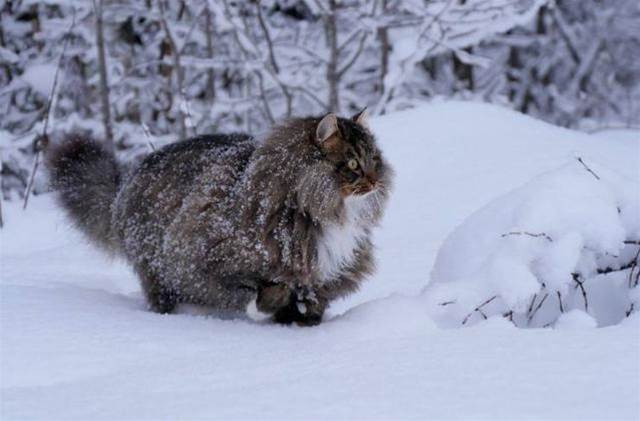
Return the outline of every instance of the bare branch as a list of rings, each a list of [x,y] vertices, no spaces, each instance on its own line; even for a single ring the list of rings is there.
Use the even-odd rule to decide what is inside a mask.
[[[327,109],[328,105],[328,104],[320,99],[317,95],[308,89],[302,86],[294,86],[296,87],[291,87],[295,90],[297,90],[305,94],[315,102],[323,108]]]
[[[576,288],[580,288],[583,298],[584,302],[585,312],[588,312],[588,301],[586,291],[583,284],[585,282],[580,280],[580,274],[576,273],[572,274],[573,279],[576,283]]]
[[[640,252],[640,248],[639,248],[633,260],[630,265],[630,271],[628,279],[628,284],[629,288],[637,286],[640,278],[640,269],[639,264]],[[639,269],[636,275],[634,280],[633,276],[635,269]]]
[[[527,323],[530,324],[534,317],[545,301],[549,294],[550,293],[545,293],[545,294],[533,311],[529,314]]]
[[[559,304],[559,308],[561,313],[564,313],[563,303],[562,301],[562,297],[560,291],[556,291],[557,293],[558,300]]]
[[[274,52],[274,48],[272,38],[270,32],[266,23],[263,16],[260,1],[256,1],[256,12],[259,25],[261,28],[266,40],[268,53],[269,61],[275,73],[279,73],[279,67],[276,60]]]
[[[537,294],[534,294],[531,301],[527,311],[527,314],[530,314],[532,312],[534,304],[535,304],[535,300],[537,299]]]
[[[44,117],[44,121],[42,133],[34,142],[35,155],[31,173],[24,192],[23,210],[26,210],[33,185],[40,161],[40,157],[42,150],[48,145],[48,129],[50,113],[54,101],[57,94],[57,88],[60,69],[62,66],[63,59],[69,44],[71,31],[75,25],[76,19],[76,15],[75,8],[72,8],[72,21],[69,27],[65,33],[65,39],[62,51],[59,58],[50,92]],[[0,195],[1,191],[1,185],[0,188]]]
[[[147,143],[147,145],[151,153],[155,152],[155,148],[152,142],[151,134],[147,125],[144,122],[140,125],[142,125],[143,132],[145,136]]]
[[[578,162],[579,162],[584,166],[586,170],[592,174],[597,180],[600,180],[600,177],[592,170],[585,164],[581,157],[577,157]]]
[[[524,235],[539,238],[543,238],[550,242],[553,242],[553,240],[550,236],[545,233],[534,233],[519,231],[517,232],[513,231],[515,232],[510,232],[502,234],[501,237],[505,237],[515,235]]]
[[[264,86],[264,82],[262,74],[258,70],[255,72],[258,79],[259,87],[261,94],[260,96],[264,106],[266,114],[271,124],[275,124],[275,119],[268,100]]]
[[[277,76],[280,72],[280,69],[275,57],[274,46],[268,26],[264,19],[259,0],[256,4],[257,16],[259,23],[267,43],[269,62],[272,68],[273,73]],[[286,116],[290,117],[292,113],[292,106],[293,98],[286,85],[280,81],[280,79],[274,76],[274,78],[280,87],[285,98],[286,104]],[[274,118],[266,97],[263,94],[263,101],[265,105],[267,114],[271,123],[275,122]],[[264,93],[263,81],[260,75],[259,83],[261,84],[260,88],[261,92]]]
[[[4,223],[2,211],[3,196],[2,185],[2,181],[3,161],[1,151],[0,152],[0,229],[4,228]]]
[[[482,308],[493,301],[493,300],[497,298],[496,294],[479,305],[463,319],[462,324],[465,325],[469,319],[473,314],[473,313],[478,312],[486,321],[487,317],[486,315],[482,310]]]
[[[361,37],[359,42],[358,47],[354,54],[352,56],[337,73],[339,79],[341,79],[344,75],[355,63],[364,50],[365,41],[368,35],[365,31]]]
[[[514,326],[518,327],[513,317],[513,311],[511,310],[503,314],[503,317],[507,318]]]
[[[575,63],[580,63],[580,58],[578,52],[578,48],[576,48],[576,44],[573,38],[568,31],[568,25],[561,13],[558,11],[557,7],[554,3],[551,8],[551,15],[555,22],[560,34],[562,38],[565,42],[572,58]]]

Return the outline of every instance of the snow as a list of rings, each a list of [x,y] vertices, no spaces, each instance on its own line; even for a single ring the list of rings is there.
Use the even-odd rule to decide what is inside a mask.
[[[611,319],[600,328],[588,328],[607,317],[575,310],[561,315],[553,329],[518,329],[500,315],[462,329],[441,329],[431,315],[427,297],[420,291],[427,285],[438,251],[449,234],[479,209],[536,178],[565,167],[579,156],[605,174],[607,168],[637,183],[640,167],[640,143],[637,136],[593,136],[561,129],[497,107],[471,103],[442,102],[371,120],[371,125],[396,173],[395,188],[381,229],[376,234],[379,262],[377,274],[359,293],[334,305],[322,325],[312,328],[285,327],[243,320],[222,320],[191,311],[172,316],[147,312],[134,274],[120,262],[108,260],[92,248],[66,223],[48,195],[34,197],[25,213],[16,202],[2,203],[6,226],[0,233],[2,271],[0,285],[0,386],[2,419],[293,419],[491,418],[496,419],[637,419],[640,415],[640,319],[636,313],[618,323]],[[568,232],[558,246],[563,256],[576,248],[581,239]],[[592,290],[593,303],[618,299],[616,290],[604,289],[602,293]],[[620,234],[605,229],[603,247],[612,247]],[[628,197],[610,185],[594,196]],[[512,270],[513,260],[495,264],[494,271]],[[593,185],[576,172],[575,176],[590,186],[577,193],[587,195]],[[626,229],[633,219],[614,220]],[[497,221],[509,212],[494,214]]]
[[[52,64],[40,64],[31,66],[25,70],[24,74],[20,77],[36,91],[48,98],[50,96],[55,76],[56,66]]]
[[[588,329],[597,327],[597,323],[595,319],[591,316],[583,311],[575,309],[567,312],[561,315],[556,322],[554,326],[555,329]]]
[[[457,325],[479,305],[495,295],[497,299],[482,309],[485,314],[504,314],[511,310],[521,319],[526,318],[526,325],[541,326],[552,323],[562,312],[578,305],[588,307],[588,297],[592,295],[591,286],[600,284],[598,294],[602,294],[603,282],[618,291],[619,295],[630,297],[629,270],[616,272],[605,278],[600,273],[607,268],[621,268],[632,262],[639,245],[623,243],[640,239],[640,180],[624,178],[592,162],[588,165],[580,157],[557,169],[538,176],[523,186],[495,200],[471,216],[446,239],[439,252],[431,274],[431,282],[426,294],[435,313],[443,324]],[[632,304],[632,299],[601,301],[602,308],[591,308],[602,317],[601,324],[621,321]],[[535,295],[544,297],[548,292],[552,297],[545,303]],[[580,274],[577,282],[573,274]]]

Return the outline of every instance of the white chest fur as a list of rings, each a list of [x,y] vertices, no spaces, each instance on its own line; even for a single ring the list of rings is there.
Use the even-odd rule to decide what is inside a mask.
[[[318,272],[322,281],[328,281],[335,277],[344,266],[352,262],[355,256],[355,252],[359,244],[367,236],[367,224],[368,198],[365,196],[350,196],[345,199],[344,217],[341,223],[334,223],[325,225],[318,241],[317,254],[318,252]]]

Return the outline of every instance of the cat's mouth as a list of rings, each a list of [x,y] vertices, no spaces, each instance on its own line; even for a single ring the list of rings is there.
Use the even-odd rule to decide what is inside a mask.
[[[343,188],[343,193],[347,196],[351,195],[360,196],[364,196],[369,194],[378,190],[380,183],[374,180],[373,181],[367,180],[360,183],[353,185],[348,185]]]
[[[366,195],[376,190],[376,185],[368,185],[370,186],[362,187],[357,187],[353,192],[354,195],[359,195],[357,196]]]

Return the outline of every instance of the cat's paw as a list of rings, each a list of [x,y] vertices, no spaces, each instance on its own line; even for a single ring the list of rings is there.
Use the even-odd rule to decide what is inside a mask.
[[[289,305],[293,298],[293,294],[290,288],[286,285],[282,283],[269,285],[259,289],[256,304],[257,310],[264,313],[270,314],[274,314],[280,309]]]
[[[275,322],[283,324],[292,324],[294,323],[300,326],[314,326],[321,323],[324,311],[326,306],[321,305],[316,301],[300,300],[292,300],[287,306],[280,309],[274,314],[273,319]]]
[[[325,304],[315,298],[313,299],[308,299],[295,302],[300,317],[294,322],[300,326],[314,326],[320,324],[327,304]]]

